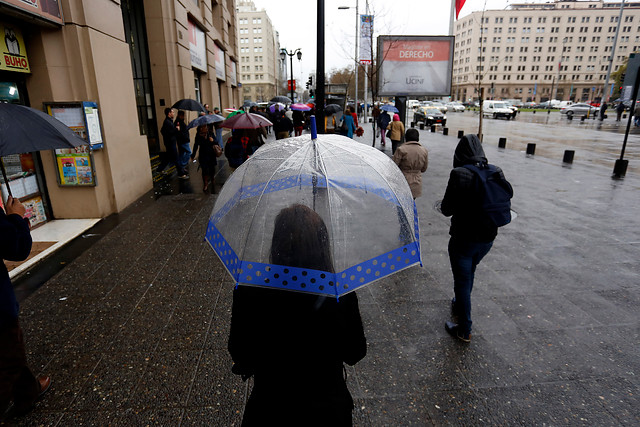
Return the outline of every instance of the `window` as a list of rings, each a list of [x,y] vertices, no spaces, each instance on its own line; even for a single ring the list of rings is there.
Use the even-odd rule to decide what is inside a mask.
[[[532,17],[525,17],[523,21],[525,23],[531,23],[532,21]]]
[[[503,18],[501,17],[496,17],[495,19],[495,23],[497,24],[499,23],[503,23]]]
[[[588,16],[584,16],[581,18],[581,22],[584,23],[588,23],[590,19],[590,17]]]
[[[546,23],[546,17],[538,17],[538,23]]]

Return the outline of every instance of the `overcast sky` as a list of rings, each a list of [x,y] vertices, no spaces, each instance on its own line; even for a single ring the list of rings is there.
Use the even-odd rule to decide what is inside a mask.
[[[257,8],[266,10],[275,28],[279,33],[281,47],[291,50],[301,48],[303,55],[300,62],[294,57],[294,77],[301,84],[307,80],[309,73],[315,71],[316,57],[316,22],[317,2],[313,0],[253,0]],[[368,0],[370,13],[374,15],[374,35],[448,35],[450,2],[446,0]],[[347,10],[338,10],[339,6],[355,7],[356,0],[325,0],[325,71],[329,72],[333,68],[340,68],[353,64],[356,20],[355,8]],[[510,3],[541,2],[528,0],[513,1],[503,0],[467,0],[458,17],[461,18],[475,11],[481,11],[486,6],[486,10],[505,9]],[[365,14],[366,0],[359,0],[359,14]]]

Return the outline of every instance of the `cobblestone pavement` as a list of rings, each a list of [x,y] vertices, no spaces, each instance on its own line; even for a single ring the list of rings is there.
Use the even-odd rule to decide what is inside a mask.
[[[502,167],[515,189],[513,208],[519,216],[501,231],[492,250],[478,268],[473,295],[474,338],[468,346],[453,340],[444,330],[452,294],[452,279],[447,255],[448,221],[432,208],[444,193],[457,137],[421,131],[421,141],[430,151],[430,166],[424,177],[424,196],[418,200],[424,267],[413,267],[358,291],[369,349],[367,357],[348,371],[348,384],[356,402],[353,422],[359,426],[406,425],[640,425],[640,332],[638,316],[640,278],[640,179],[630,174],[623,180],[611,180],[612,166],[563,165],[560,159],[529,157],[519,151],[486,146],[489,161]],[[188,194],[166,195],[136,211],[22,302],[21,318],[33,371],[52,375],[52,389],[31,414],[15,421],[19,425],[239,425],[251,385],[231,374],[231,361],[226,349],[233,284],[214,253],[203,240],[205,226],[217,196],[202,193],[194,169]]]

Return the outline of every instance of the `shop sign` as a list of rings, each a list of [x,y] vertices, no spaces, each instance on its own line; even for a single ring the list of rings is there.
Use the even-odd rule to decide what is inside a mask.
[[[237,87],[237,69],[236,62],[232,61],[230,61],[230,66],[231,70],[230,75],[230,82],[233,87]]]
[[[17,28],[8,24],[0,23],[0,36],[4,35],[0,41],[0,70],[4,70],[17,72],[30,73],[30,69],[23,37],[21,31]]]
[[[217,79],[222,80],[222,81],[226,80],[225,63],[225,52],[218,46],[214,43],[215,65],[216,75]]]
[[[0,5],[4,4],[21,11],[58,24],[63,25],[62,14],[60,8],[60,0],[0,0]]]
[[[206,48],[204,32],[192,21],[188,19],[189,41],[191,62],[191,66],[205,72],[207,71]]]

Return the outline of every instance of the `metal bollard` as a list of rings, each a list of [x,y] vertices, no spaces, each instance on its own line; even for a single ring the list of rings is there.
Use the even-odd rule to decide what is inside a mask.
[[[536,110],[534,108],[533,113],[534,114],[536,114]]]
[[[573,118],[573,115],[567,115],[567,118],[570,122]]]
[[[528,143],[527,145],[526,154],[529,155],[534,155],[535,153],[536,144],[534,143]]]
[[[443,135],[448,135],[448,131],[449,129],[445,127],[443,129]]]
[[[503,137],[502,136],[499,140],[498,147],[503,149],[507,146],[506,145],[507,138]]]
[[[425,126],[424,122],[422,123],[420,123],[420,129],[423,130],[424,130]]]
[[[582,116],[581,118],[581,122],[584,122],[586,120],[586,116]]]
[[[627,169],[628,165],[628,160],[617,159],[615,162],[613,174],[613,178],[621,178],[625,176],[626,174]]]
[[[436,125],[431,125],[431,132],[434,133],[436,132]]]
[[[565,150],[564,152],[563,163],[567,163],[569,164],[573,163],[574,156],[575,152],[574,150]]]
[[[464,135],[464,130],[458,130],[457,138],[462,138]]]
[[[415,128],[415,124],[417,124],[415,122],[411,122],[411,128]]]

